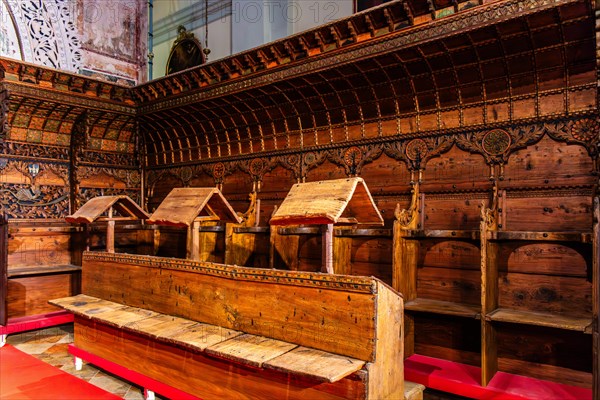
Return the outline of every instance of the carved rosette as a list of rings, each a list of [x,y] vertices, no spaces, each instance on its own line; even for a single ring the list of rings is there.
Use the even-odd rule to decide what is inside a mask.
[[[481,142],[481,145],[484,152],[491,156],[500,156],[508,152],[512,142],[511,137],[506,131],[499,129],[495,129],[485,134]]]
[[[314,152],[310,151],[302,155],[301,172],[300,176],[303,181],[306,178],[308,171],[316,167],[324,162],[328,155],[329,154],[325,151]]]
[[[218,163],[213,164],[212,171],[212,175],[214,180],[216,184],[222,184],[225,174],[225,166],[222,162],[218,162]]]
[[[182,181],[185,187],[189,186],[189,181],[193,178],[194,174],[192,168],[188,166],[185,166],[180,168],[179,173],[179,177]]]
[[[363,159],[363,155],[359,147],[354,146],[347,149],[344,153],[343,159],[346,169],[348,175],[353,176],[357,174],[357,169]]]
[[[424,140],[420,139],[413,139],[407,144],[406,149],[406,155],[408,159],[412,162],[414,169],[421,169],[421,162],[426,158],[429,151],[427,144]]]
[[[600,131],[600,122],[596,119],[580,119],[582,120],[575,121],[571,127],[571,134],[574,139],[583,142],[589,143],[593,142],[597,142],[599,137]]]

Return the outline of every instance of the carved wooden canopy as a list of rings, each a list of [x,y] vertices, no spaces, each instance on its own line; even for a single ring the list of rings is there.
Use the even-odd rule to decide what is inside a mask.
[[[344,223],[357,224],[374,224],[383,225],[383,219],[377,208],[363,179],[357,177],[354,178],[312,182],[295,184],[291,189],[279,208],[270,220],[270,225],[311,225]]]
[[[230,222],[241,223],[241,220],[219,190],[216,188],[174,188],[167,196],[149,219],[147,223],[161,225],[168,225],[182,227],[189,227],[197,220],[218,220],[226,222]]]
[[[146,220],[149,216],[140,206],[127,196],[123,195],[117,196],[101,196],[91,199],[80,208],[72,215],[65,217],[65,220],[70,223],[91,223],[101,218],[111,207],[123,217]]]
[[[76,122],[81,120],[92,149],[133,152],[137,136],[146,154],[144,163],[151,168],[222,158],[340,146],[347,142],[366,143],[407,135],[432,135],[437,133],[506,126],[532,119],[541,120],[598,113],[594,2],[579,0],[502,0],[496,1],[398,0],[251,50],[155,80],[132,89],[72,74],[0,58],[0,99],[8,95],[8,110],[0,109],[0,137],[6,132],[1,121],[8,120],[10,141],[67,146]]]
[[[390,2],[382,6],[243,53],[139,86],[133,90],[140,107],[140,130],[145,139],[149,167],[224,157],[241,157],[252,154],[340,145],[348,141],[375,141],[398,135],[430,134],[468,128],[501,126],[533,118],[540,119],[597,112],[597,86],[594,29],[595,20],[592,2],[575,0],[510,0],[491,2],[451,2],[410,0]]]

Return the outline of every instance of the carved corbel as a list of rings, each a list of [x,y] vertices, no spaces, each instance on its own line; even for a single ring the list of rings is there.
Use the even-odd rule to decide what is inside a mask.
[[[255,190],[249,194],[250,203],[246,212],[242,213],[238,213],[238,214],[242,220],[242,225],[246,227],[257,226],[260,216],[259,217],[260,211],[260,201],[258,198],[258,194]]]
[[[422,196],[420,192],[420,186],[422,178],[422,171],[418,170],[418,178],[416,181],[414,178],[415,171],[411,171],[411,203],[409,209],[401,209],[399,204],[397,204],[395,212],[395,218],[403,229],[410,230],[421,229],[421,220]]]

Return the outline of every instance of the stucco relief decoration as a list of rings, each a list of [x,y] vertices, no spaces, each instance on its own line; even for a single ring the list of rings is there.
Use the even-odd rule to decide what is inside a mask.
[[[78,38],[75,23],[75,8],[78,3],[68,0],[25,0],[11,6],[15,16],[21,20],[22,25],[26,27],[26,32],[21,32],[21,38],[26,37],[25,43],[30,45],[25,47],[25,60],[59,69],[77,71],[81,62],[81,44]]]
[[[482,147],[484,151],[488,154],[493,156],[497,156],[506,153],[509,149],[511,145],[511,138],[509,134],[503,130],[497,129],[489,132],[483,137],[482,142]]]

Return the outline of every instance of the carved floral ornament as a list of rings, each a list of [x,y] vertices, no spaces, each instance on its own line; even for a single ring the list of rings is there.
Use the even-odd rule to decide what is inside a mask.
[[[497,156],[506,153],[509,149],[512,141],[510,135],[506,131],[499,129],[495,129],[485,134],[482,140],[482,149],[488,154],[493,156]]]
[[[600,123],[598,119],[581,119],[573,123],[571,127],[571,134],[574,139],[577,140],[588,143],[593,142],[597,142],[599,138],[600,130]]]
[[[310,150],[303,153],[298,152],[251,159],[227,161],[205,164],[196,168],[212,176],[216,184],[222,184],[226,176],[239,169],[256,179],[262,179],[264,173],[280,165],[286,169],[292,171],[296,180],[301,181],[307,177],[309,171],[327,160],[344,168],[347,176],[359,175],[363,166],[375,160],[384,152],[391,158],[406,163],[409,170],[414,171],[424,168],[429,160],[448,151],[455,145],[462,150],[470,153],[482,155],[489,166],[505,165],[511,153],[535,144],[546,135],[556,141],[581,145],[586,147],[591,156],[597,155],[599,139],[600,123],[597,118],[581,118],[576,120],[557,120],[544,123],[525,125],[501,129],[495,129],[426,137],[399,139],[386,142],[382,140],[376,143],[356,145],[326,150]],[[148,181],[151,186],[162,175],[176,169],[149,170]]]

